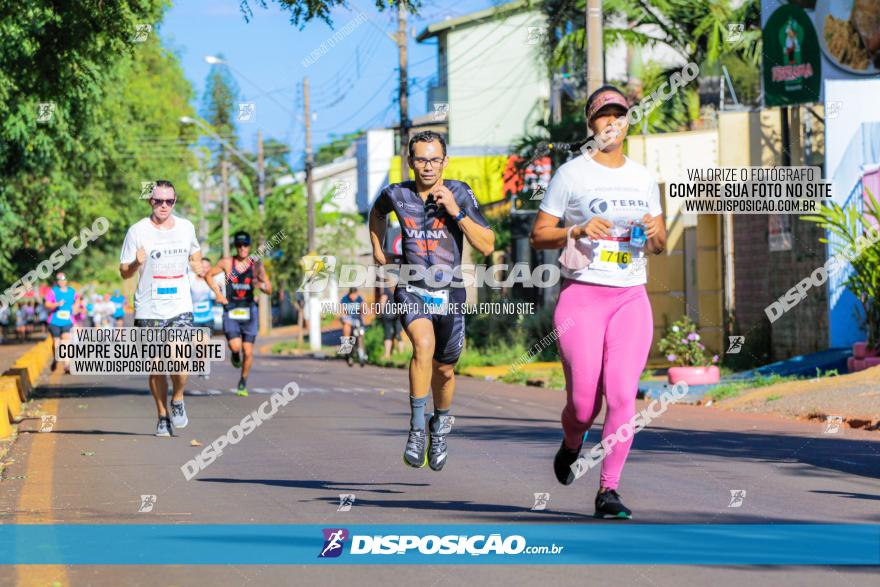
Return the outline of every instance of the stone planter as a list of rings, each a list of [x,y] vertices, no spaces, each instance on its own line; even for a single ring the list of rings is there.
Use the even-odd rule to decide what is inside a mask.
[[[671,386],[681,381],[686,382],[689,386],[694,385],[714,384],[720,382],[720,370],[716,365],[711,366],[697,367],[688,366],[678,367],[670,367],[668,370],[668,380]]]

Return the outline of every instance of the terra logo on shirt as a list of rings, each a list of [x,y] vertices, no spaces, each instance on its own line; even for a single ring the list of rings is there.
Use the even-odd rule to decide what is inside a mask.
[[[595,198],[590,201],[588,206],[591,212],[597,215],[605,213],[607,211],[608,205],[604,199],[600,198]]]

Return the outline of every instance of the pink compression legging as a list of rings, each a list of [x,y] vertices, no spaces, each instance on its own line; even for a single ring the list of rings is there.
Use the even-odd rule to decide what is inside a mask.
[[[601,286],[566,280],[563,285],[554,314],[554,323],[560,335],[558,341],[566,380],[567,400],[561,419],[566,447],[574,449],[582,445],[583,437],[601,410],[603,390],[607,405],[602,437],[611,436],[634,416],[638,383],[650,350],[653,334],[653,321],[650,303],[644,286],[620,287]],[[600,482],[602,488],[616,489],[632,443],[631,434],[626,442],[618,442],[602,462]]]

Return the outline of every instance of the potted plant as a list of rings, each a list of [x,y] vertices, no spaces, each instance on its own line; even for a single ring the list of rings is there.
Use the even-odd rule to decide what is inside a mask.
[[[848,371],[853,372],[880,364],[880,245],[876,241],[880,224],[880,206],[868,187],[863,186],[868,199],[864,212],[860,213],[854,204],[844,208],[833,202],[826,204],[817,215],[803,216],[803,220],[814,222],[834,235],[835,239],[821,238],[819,242],[832,243],[832,253],[845,255],[850,261],[853,270],[846,275],[844,284],[862,303],[860,321],[867,334],[867,340],[853,344],[853,356],[848,359]]]
[[[658,343],[659,350],[664,353],[671,365],[668,370],[668,382],[673,385],[681,381],[691,385],[718,383],[720,379],[720,371],[716,364],[719,359],[718,355],[708,356],[705,348],[697,331],[697,326],[688,317],[684,317],[671,325],[667,333]]]

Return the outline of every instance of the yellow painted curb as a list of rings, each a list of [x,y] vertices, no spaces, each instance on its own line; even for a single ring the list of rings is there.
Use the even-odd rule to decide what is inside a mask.
[[[18,387],[17,383],[13,377],[0,377],[0,395],[6,400],[8,416],[10,423],[17,421],[21,413],[21,403],[18,391]]]
[[[14,363],[13,367],[25,369],[31,386],[34,386],[37,376],[35,363],[26,357],[21,357]]]
[[[487,377],[500,378],[512,371],[513,367],[510,363],[502,365],[472,367],[462,370],[462,374],[483,378]],[[562,364],[558,362],[536,362],[524,364],[519,366],[518,370],[527,373],[533,372],[550,371],[556,369],[562,370]]]
[[[7,394],[0,394],[0,411],[3,415],[0,418],[0,439],[4,439],[9,438],[12,434],[12,428],[9,417],[5,414],[9,413]]]

